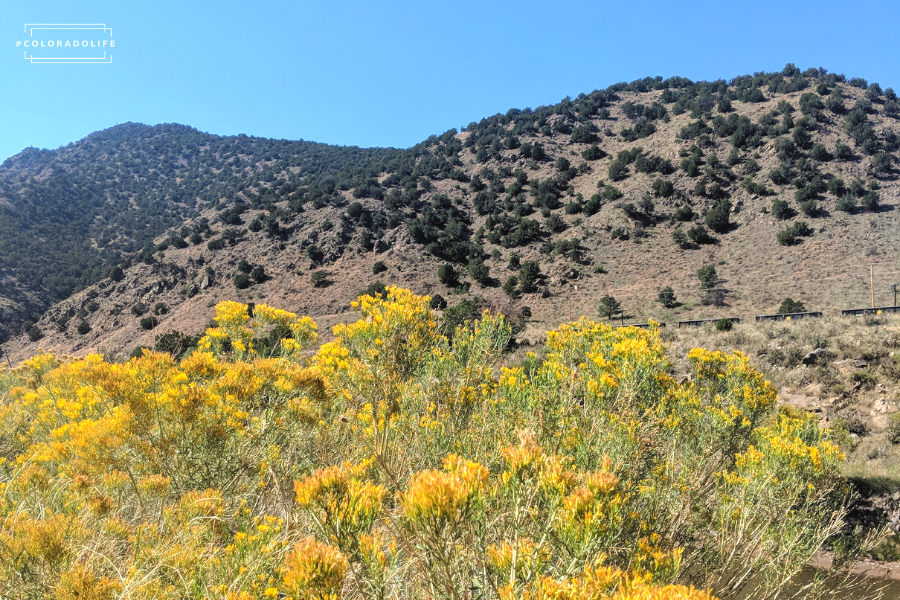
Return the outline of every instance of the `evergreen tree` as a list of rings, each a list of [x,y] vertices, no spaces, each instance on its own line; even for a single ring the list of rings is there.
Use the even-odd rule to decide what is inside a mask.
[[[618,314],[621,310],[621,305],[615,298],[610,295],[606,295],[600,299],[599,312],[608,319],[612,319],[614,315]]]
[[[713,265],[704,265],[696,272],[702,289],[708,289],[714,287],[718,280],[717,272]]]
[[[677,299],[675,294],[673,290],[670,286],[665,286],[659,293],[657,298],[657,302],[661,304],[666,308],[672,308],[678,305]]]

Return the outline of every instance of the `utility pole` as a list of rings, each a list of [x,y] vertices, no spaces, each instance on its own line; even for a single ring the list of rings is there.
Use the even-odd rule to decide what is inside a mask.
[[[871,307],[873,308],[875,307],[874,296],[874,283],[873,274],[874,266],[870,264],[870,279],[871,301]]]
[[[571,311],[571,293],[570,293],[568,294],[567,295],[567,309],[568,317],[567,321],[570,323],[572,322]],[[577,292],[578,290],[578,286],[574,284],[574,291]]]
[[[897,305],[897,284],[893,284],[892,287],[894,298],[893,306],[896,307]]]

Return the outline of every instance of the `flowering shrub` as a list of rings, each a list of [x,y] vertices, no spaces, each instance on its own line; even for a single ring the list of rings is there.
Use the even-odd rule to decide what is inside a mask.
[[[776,390],[739,354],[691,350],[692,378],[678,383],[656,329],[618,328],[583,320],[549,331],[545,357],[531,356],[526,367],[506,368],[499,365],[511,331],[504,318],[487,313],[449,338],[440,333],[426,298],[395,287],[384,295],[359,298],[360,321],[334,328],[335,339],[311,353],[318,336],[312,320],[270,307],[223,302],[197,350],[177,362],[169,355],[147,352],[122,364],[94,355],[67,363],[44,353],[0,374],[0,596],[22,598],[187,598],[219,600],[429,597],[527,599],[707,600],[713,598],[774,598],[840,524],[845,487],[837,472],[842,454],[809,416],[776,408]]]

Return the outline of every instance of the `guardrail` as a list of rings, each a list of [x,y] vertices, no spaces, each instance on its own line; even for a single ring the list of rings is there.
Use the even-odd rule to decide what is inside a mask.
[[[841,312],[842,316],[861,316],[867,314],[890,313],[895,313],[900,312],[900,306],[889,306],[885,307],[880,307],[862,308],[842,310]]]
[[[687,326],[700,326],[706,323],[715,323],[724,319],[722,318],[718,319],[706,319],[694,320],[678,321],[678,327]],[[724,317],[732,323],[739,323],[741,319],[732,317]]]
[[[630,327],[634,327],[644,329],[650,329],[650,323],[637,323],[639,324],[634,324],[618,325],[614,328]],[[659,322],[655,324],[660,328],[665,328],[667,323],[663,322]]]
[[[805,318],[820,318],[824,316],[822,311],[807,311],[794,313],[755,315],[755,321],[759,322],[768,321],[778,321],[797,320]],[[868,314],[900,313],[900,306],[885,306],[881,307],[870,307],[841,310],[841,316],[860,316]],[[716,323],[724,318],[707,319],[687,320],[677,322],[678,327],[700,326],[706,323]],[[639,324],[619,325],[614,327],[634,327],[646,329],[650,327],[650,323],[637,323]],[[734,323],[740,323],[742,319],[735,317],[723,317]],[[662,328],[666,327],[666,323],[662,322],[657,325]]]
[[[797,313],[785,313],[781,314],[759,315],[755,317],[756,322],[765,321],[779,321],[800,319],[810,317],[823,317],[823,312],[799,312]]]

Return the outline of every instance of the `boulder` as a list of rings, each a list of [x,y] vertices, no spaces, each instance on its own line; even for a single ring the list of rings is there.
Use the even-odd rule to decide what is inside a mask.
[[[801,364],[808,365],[813,365],[817,364],[819,360],[823,357],[826,351],[824,348],[817,348],[804,356],[801,361]]]

